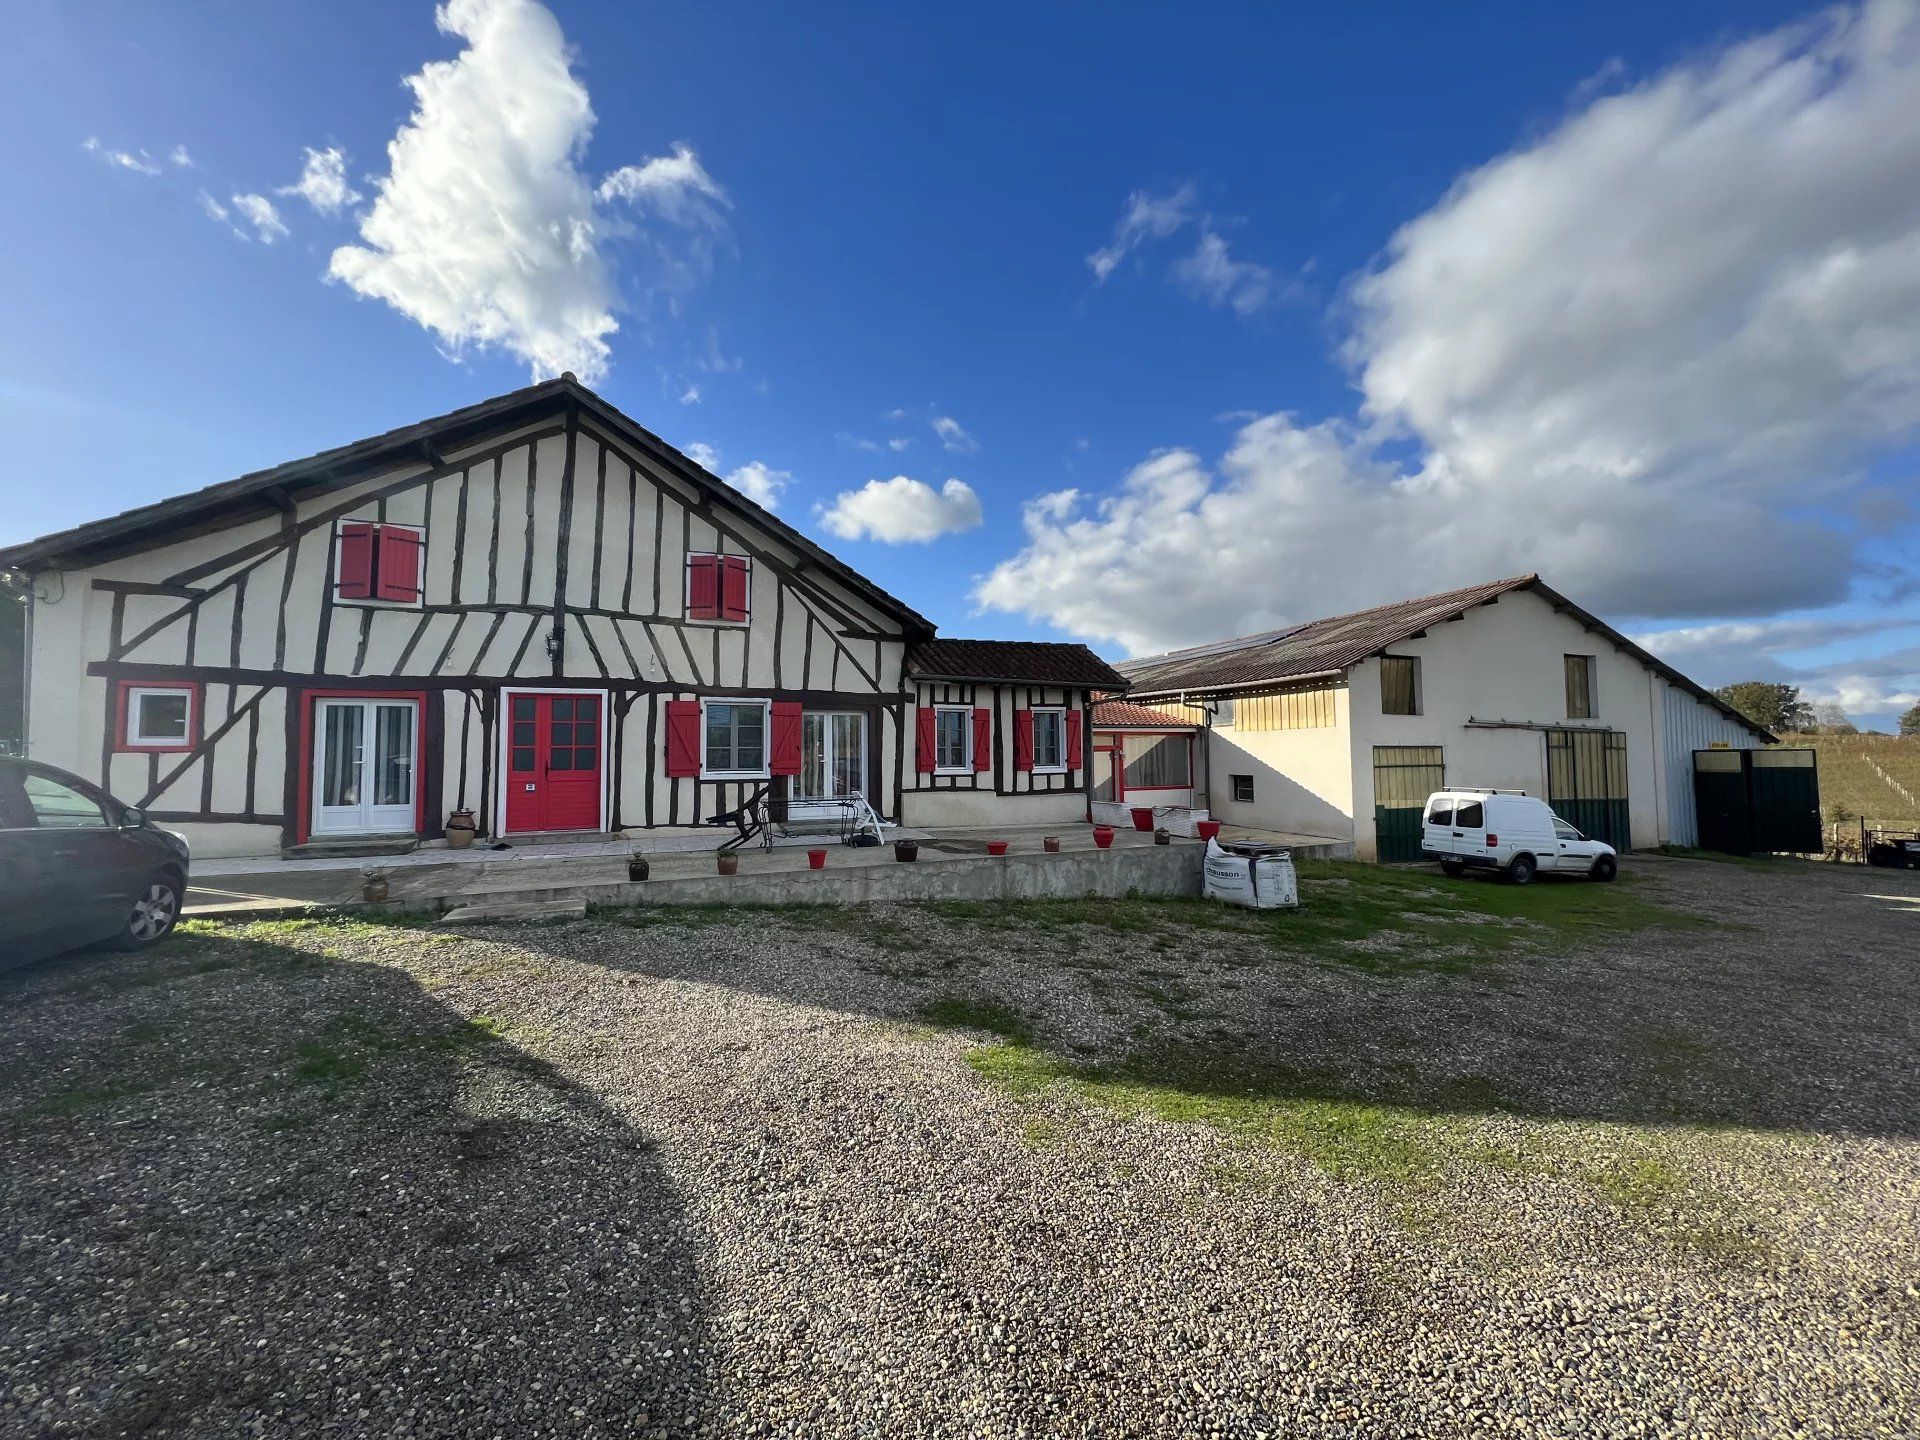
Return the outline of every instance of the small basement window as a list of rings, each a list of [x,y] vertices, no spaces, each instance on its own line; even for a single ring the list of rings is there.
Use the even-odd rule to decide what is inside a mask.
[[[1564,658],[1564,675],[1567,719],[1594,719],[1595,657],[1589,655],[1567,654]]]
[[[972,741],[974,724],[972,707],[938,706],[935,710],[935,773],[971,773],[973,769]]]
[[[1253,775],[1230,775],[1230,796],[1235,803],[1254,803],[1255,796]]]
[[[195,744],[197,724],[197,687],[190,683],[127,684],[123,686],[117,747],[122,750],[189,750]]]
[[[1421,714],[1418,657],[1384,656],[1380,660],[1381,692],[1382,714],[1411,716]]]

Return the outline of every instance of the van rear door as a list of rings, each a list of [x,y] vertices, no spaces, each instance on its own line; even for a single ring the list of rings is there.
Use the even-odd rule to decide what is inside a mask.
[[[1463,799],[1456,804],[1450,834],[1453,853],[1467,859],[1484,858],[1486,850],[1486,827],[1484,802],[1480,798]]]
[[[1428,854],[1449,855],[1456,853],[1452,835],[1455,803],[1452,797],[1442,794],[1430,795],[1423,821],[1422,849]]]

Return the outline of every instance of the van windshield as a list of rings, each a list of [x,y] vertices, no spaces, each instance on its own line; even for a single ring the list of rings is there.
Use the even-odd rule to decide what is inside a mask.
[[[1455,813],[1453,823],[1456,828],[1471,828],[1476,829],[1484,827],[1484,810],[1483,803],[1478,801],[1461,802]]]

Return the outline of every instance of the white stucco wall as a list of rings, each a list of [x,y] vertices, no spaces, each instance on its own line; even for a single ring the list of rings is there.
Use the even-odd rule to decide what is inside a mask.
[[[1390,649],[1392,654],[1420,657],[1421,715],[1403,716],[1381,714],[1379,662],[1371,659],[1352,667],[1349,677],[1351,762],[1357,854],[1373,859],[1373,746],[1436,745],[1443,748],[1446,784],[1521,789],[1544,797],[1547,789],[1545,736],[1537,729],[1469,728],[1468,719],[1615,729],[1626,735],[1630,826],[1636,848],[1661,843],[1658,677],[1644,665],[1531,592],[1514,592]],[[1571,721],[1566,713],[1563,657],[1569,653],[1595,656],[1594,717]]]
[[[1247,730],[1217,722],[1207,734],[1206,797],[1201,802],[1226,823],[1343,840],[1353,839],[1353,749],[1349,739],[1350,703],[1346,687],[1335,687],[1336,724],[1327,727],[1304,729]],[[1251,805],[1232,801],[1231,776],[1244,773],[1253,777],[1255,799]]]

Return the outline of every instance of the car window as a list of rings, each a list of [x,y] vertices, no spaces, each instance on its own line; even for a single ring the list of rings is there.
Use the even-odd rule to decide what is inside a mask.
[[[89,795],[66,783],[46,775],[29,771],[23,778],[23,788],[36,825],[41,829],[90,828],[105,828],[108,823],[100,803]]]
[[[1577,829],[1565,821],[1555,817],[1554,822],[1556,837],[1561,840],[1581,840],[1585,838]]]
[[[1454,802],[1450,799],[1438,798],[1431,801],[1427,822],[1437,826],[1451,826],[1454,822]]]
[[[1459,804],[1452,823],[1458,828],[1472,828],[1476,829],[1484,827],[1484,807],[1482,802],[1472,801]]]

